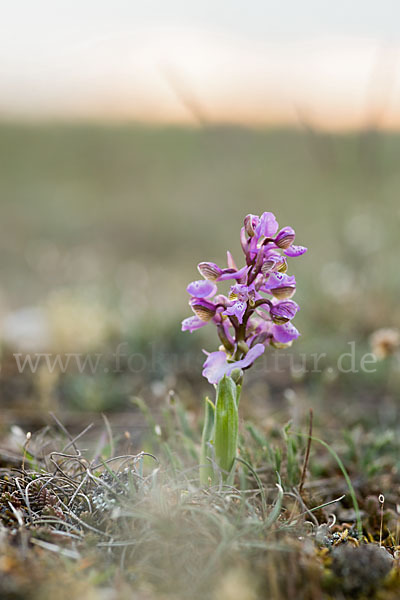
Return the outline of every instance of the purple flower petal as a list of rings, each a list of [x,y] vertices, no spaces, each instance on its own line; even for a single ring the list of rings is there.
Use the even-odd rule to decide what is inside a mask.
[[[283,300],[271,306],[270,310],[270,314],[273,321],[277,324],[282,324],[294,318],[295,314],[300,309],[297,303],[291,300]]]
[[[274,214],[270,212],[264,212],[260,218],[259,224],[256,226],[255,231],[258,238],[262,236],[271,237],[275,235],[277,231],[279,226]]]
[[[213,384],[217,384],[218,382],[224,375],[228,366],[226,352],[220,351],[209,353],[205,362],[204,362],[202,374],[208,379],[209,383]]]
[[[216,305],[212,303],[205,299],[197,298],[193,298],[188,302],[197,317],[204,321],[208,321],[212,319],[216,313]]]
[[[236,283],[230,289],[230,293],[229,297],[232,299],[237,299],[243,302],[247,301],[249,299],[254,299],[256,291],[254,283],[249,285]]]
[[[296,245],[292,245],[284,251],[284,254],[290,257],[295,257],[300,256],[306,252],[307,248],[303,246]]]
[[[217,286],[212,281],[206,280],[197,280],[190,283],[186,288],[189,294],[195,297],[200,298],[207,298],[214,295],[217,291]]]
[[[224,312],[225,315],[236,316],[241,325],[243,321],[243,317],[247,307],[247,303],[239,300],[235,302]]]
[[[268,249],[264,254],[263,264],[262,265],[261,270],[263,274],[267,274],[269,272],[274,270],[278,270],[278,268],[284,261],[283,257],[277,252],[272,252]]]
[[[265,346],[262,344],[257,344],[250,349],[244,358],[236,362],[232,368],[229,372],[230,373],[232,369],[237,367],[244,368],[251,366],[259,356],[263,354],[265,350]]]
[[[290,286],[295,287],[296,283],[295,276],[290,276],[284,273],[276,272],[271,272],[263,287],[267,290],[274,289],[282,287]]]
[[[228,280],[232,279],[239,280],[246,275],[249,268],[247,265],[238,271],[232,270],[234,269],[224,269],[219,277],[218,277],[217,281],[221,281]]]
[[[199,329],[207,324],[207,321],[202,320],[196,316],[192,316],[183,320],[182,323],[181,330],[184,331],[188,331],[191,333],[195,330]]]
[[[280,343],[288,343],[298,338],[300,334],[296,328],[292,323],[289,322],[281,325],[273,325],[272,329],[272,333],[275,340]]]
[[[215,281],[221,275],[222,271],[215,263],[209,262],[200,262],[197,267],[200,273],[204,278],[208,280]]]
[[[255,234],[255,229],[259,223],[260,219],[257,215],[249,214],[245,217],[244,222],[244,226],[247,234],[252,238]]]
[[[277,246],[282,249],[286,249],[290,247],[293,242],[295,238],[295,232],[293,228],[289,227],[284,227],[276,236],[274,241]]]
[[[228,363],[226,354],[222,351],[215,352],[208,354],[207,358],[203,366],[203,376],[207,378],[210,383],[217,384],[224,375],[230,375],[235,368],[245,368],[250,366],[264,352],[265,348],[263,344],[256,344],[253,348],[252,347],[243,359],[233,362]]]
[[[233,269],[237,271],[238,270],[236,264],[230,251],[227,251],[227,260],[228,268]]]

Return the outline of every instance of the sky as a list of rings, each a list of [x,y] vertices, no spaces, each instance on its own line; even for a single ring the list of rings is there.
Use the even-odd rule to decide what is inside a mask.
[[[400,2],[396,0],[335,0],[273,0],[203,0],[198,2],[174,0],[0,0],[0,117],[126,119],[166,122],[220,121],[269,124],[291,124],[305,120],[326,128],[357,127],[376,120],[383,127],[400,127]]]

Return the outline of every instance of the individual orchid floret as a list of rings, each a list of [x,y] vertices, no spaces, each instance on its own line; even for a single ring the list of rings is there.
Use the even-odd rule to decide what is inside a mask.
[[[261,216],[257,225],[255,229],[255,233],[258,239],[262,238],[270,238],[274,236],[278,230],[279,226],[274,214],[270,212],[264,212]]]
[[[261,289],[266,292],[272,294],[276,298],[280,299],[284,299],[291,298],[294,294],[296,290],[296,281],[294,276],[290,276],[284,273],[276,272],[278,273],[272,272],[268,277]]]
[[[246,302],[245,302],[238,300],[225,310],[224,314],[228,316],[233,316],[237,318],[239,324],[243,324],[243,318],[247,308],[247,306]]]
[[[283,324],[293,319],[299,309],[298,304],[291,300],[283,300],[271,305],[270,314],[272,321],[276,324]]]
[[[244,222],[244,227],[245,231],[249,237],[252,237],[256,235],[256,228],[260,222],[260,218],[258,216],[251,214],[250,214],[245,217]]]
[[[270,344],[275,347],[287,347],[291,345],[294,340],[298,338],[300,334],[296,328],[289,322],[278,324],[271,320],[269,320],[267,314],[259,312],[260,320],[256,321],[252,319],[253,326],[255,326],[253,330],[253,335],[247,339],[247,342],[251,348],[258,343]]]
[[[228,316],[235,316],[238,320],[239,324],[243,324],[243,318],[247,308],[247,302],[250,301],[250,304],[254,304],[255,297],[256,293],[254,283],[249,286],[243,284],[236,284],[231,287],[229,298],[232,302],[230,306],[225,310],[224,314]]]
[[[229,297],[230,300],[235,300],[237,299],[244,302],[248,300],[254,301],[256,293],[255,290],[255,285],[253,284],[248,285],[244,284],[235,284],[231,287]]]
[[[215,384],[219,382],[224,375],[230,375],[234,369],[245,369],[252,365],[256,359],[264,353],[266,347],[262,344],[257,344],[247,352],[244,358],[236,361],[228,361],[226,353],[222,351],[219,351],[208,354],[207,358],[204,364],[203,376],[207,378],[210,383]]]
[[[285,256],[283,256],[277,252],[266,251],[264,254],[263,261],[261,268],[262,275],[267,275],[268,273],[273,271],[278,272],[286,272],[287,268],[287,261]]]

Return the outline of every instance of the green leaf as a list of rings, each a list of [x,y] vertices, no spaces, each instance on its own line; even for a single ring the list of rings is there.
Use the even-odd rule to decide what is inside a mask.
[[[217,388],[217,395],[215,411],[215,456],[216,462],[222,473],[223,480],[226,480],[232,469],[237,452],[238,440],[238,390],[236,385],[232,378],[225,376],[220,381]]]

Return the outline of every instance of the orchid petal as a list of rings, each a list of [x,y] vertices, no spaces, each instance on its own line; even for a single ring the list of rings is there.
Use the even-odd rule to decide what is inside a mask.
[[[289,322],[281,325],[273,325],[272,329],[272,333],[274,338],[277,342],[285,344],[292,341],[296,339],[300,336],[299,332],[293,324]]]
[[[207,323],[208,322],[201,319],[196,316],[192,316],[183,320],[182,323],[181,330],[184,331],[188,331],[191,333],[196,330],[206,325]]]
[[[290,257],[296,257],[300,256],[306,252],[307,252],[307,248],[303,246],[297,245],[293,245],[285,250],[284,249],[284,254]]]
[[[224,375],[230,375],[235,368],[246,368],[252,365],[257,358],[265,351],[265,346],[262,344],[257,344],[252,348],[251,348],[243,359],[228,363],[226,354],[222,351],[213,352],[208,355],[203,367],[203,376],[207,378],[210,383],[217,384]]]
[[[217,286],[210,280],[205,279],[203,280],[197,280],[190,283],[186,288],[189,294],[195,297],[200,298],[207,298],[216,294],[217,290]]]

